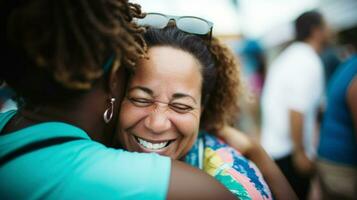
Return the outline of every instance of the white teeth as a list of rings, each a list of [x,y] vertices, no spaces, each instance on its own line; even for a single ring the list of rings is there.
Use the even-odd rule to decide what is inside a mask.
[[[138,140],[141,145],[148,149],[155,150],[157,150],[163,148],[167,145],[169,141],[164,142],[160,143],[156,143],[156,144],[149,142],[137,137]]]

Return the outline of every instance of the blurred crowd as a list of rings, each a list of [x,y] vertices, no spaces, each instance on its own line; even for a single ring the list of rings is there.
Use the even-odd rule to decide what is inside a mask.
[[[236,126],[253,137],[258,138],[264,148],[277,164],[287,178],[300,199],[355,199],[357,195],[357,102],[356,88],[357,82],[357,64],[356,60],[357,40],[357,26],[340,32],[332,32],[326,20],[318,11],[310,11],[301,14],[294,22],[295,32],[295,39],[281,45],[280,53],[267,65],[267,55],[271,49],[267,49],[257,40],[243,38],[237,43],[230,43],[240,60],[242,67],[247,99],[241,106],[240,114]]]

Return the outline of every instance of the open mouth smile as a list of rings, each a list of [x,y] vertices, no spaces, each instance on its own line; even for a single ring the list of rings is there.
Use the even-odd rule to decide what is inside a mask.
[[[175,139],[171,140],[157,141],[149,141],[147,140],[134,135],[133,135],[138,144],[144,148],[151,151],[156,151],[161,150],[169,146]]]

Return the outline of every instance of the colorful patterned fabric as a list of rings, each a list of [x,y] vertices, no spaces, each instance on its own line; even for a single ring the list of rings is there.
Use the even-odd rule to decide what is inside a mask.
[[[229,146],[221,140],[214,136],[206,132],[200,132],[199,136],[195,144],[185,158],[186,163],[190,164],[203,170],[214,177],[224,185],[241,200],[248,200],[252,199],[256,200],[263,199],[273,199],[270,190],[264,180],[259,170],[255,165],[255,164],[248,160],[239,152],[235,149]]]

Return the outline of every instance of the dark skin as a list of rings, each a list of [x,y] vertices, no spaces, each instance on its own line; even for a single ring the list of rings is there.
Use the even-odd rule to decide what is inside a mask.
[[[347,103],[351,112],[351,114],[353,119],[355,134],[357,140],[357,100],[356,102],[357,96],[357,78],[355,75],[355,77],[351,83],[348,90],[347,97]]]
[[[92,89],[75,100],[66,102],[56,103],[49,103],[45,105],[38,106],[34,109],[23,109],[7,124],[2,133],[3,134],[9,133],[29,126],[48,121],[62,121],[79,127],[85,131],[94,140],[106,144],[111,144],[116,122],[118,117],[119,109],[114,109],[113,118],[107,125],[102,118],[104,111],[109,107],[109,99],[113,97],[116,99],[114,107],[119,108],[124,92],[126,78],[125,77],[123,68],[119,68],[115,63],[112,69],[107,81],[103,79],[98,81]],[[167,199],[173,200],[178,199],[236,199],[235,196],[213,178],[200,170],[189,166],[179,161],[172,161],[170,181]]]
[[[296,168],[300,173],[300,174],[305,176],[309,176],[314,173],[315,168],[314,164],[307,156],[304,149],[303,140],[304,114],[298,111],[294,110],[289,110],[289,118],[290,122],[291,136],[293,143],[294,147],[293,156],[293,163]],[[329,38],[329,30],[325,23],[322,25],[313,29],[311,34],[304,42],[308,44],[318,53],[323,49]]]
[[[355,75],[355,76],[349,87],[347,96],[347,100],[348,106],[350,110],[352,116],[354,128],[354,132],[356,140],[357,140],[357,100],[356,102],[357,96],[357,75]]]
[[[303,131],[304,115],[298,111],[290,110],[289,114],[290,118],[291,130],[291,134],[294,147],[293,161],[294,165],[301,175],[309,176],[314,172],[314,168],[315,168],[314,164],[307,156],[304,149],[303,140]]]

